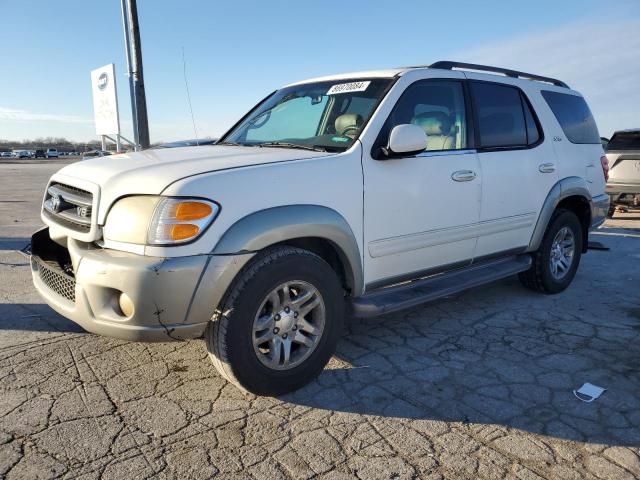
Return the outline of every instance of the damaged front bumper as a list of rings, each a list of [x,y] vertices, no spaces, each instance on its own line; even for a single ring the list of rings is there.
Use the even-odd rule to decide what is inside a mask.
[[[48,227],[33,235],[31,267],[34,285],[47,304],[59,313],[92,333],[134,341],[169,341],[201,337],[226,289],[237,273],[254,254],[220,256],[216,255],[200,255],[170,258],[150,257],[100,248],[68,238],[66,249],[50,239]]]

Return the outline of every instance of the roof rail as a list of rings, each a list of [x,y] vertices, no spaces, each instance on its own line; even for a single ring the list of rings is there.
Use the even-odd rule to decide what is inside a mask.
[[[569,88],[569,86],[564,82],[560,80],[551,78],[503,68],[467,63],[448,61],[439,61],[429,65],[429,68],[445,69],[450,70],[455,68],[496,73],[500,73],[513,78],[520,78],[527,79],[549,83],[560,87]]]

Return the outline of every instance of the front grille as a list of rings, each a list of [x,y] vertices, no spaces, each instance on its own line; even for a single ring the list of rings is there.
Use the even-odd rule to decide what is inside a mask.
[[[37,271],[40,279],[48,288],[57,294],[70,301],[75,303],[75,279],[62,271],[55,268],[49,265],[37,256],[33,255],[31,258],[32,268]]]
[[[55,182],[50,184],[47,190],[44,201],[43,208],[45,215],[54,221],[68,228],[76,231],[85,233],[91,231],[92,216],[93,196],[91,192],[67,185]]]

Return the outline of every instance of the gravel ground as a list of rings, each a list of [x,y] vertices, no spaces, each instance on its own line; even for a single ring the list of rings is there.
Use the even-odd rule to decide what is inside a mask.
[[[407,311],[370,320],[348,319],[336,356],[315,383],[280,399],[244,395],[215,374],[202,341],[155,344],[131,343],[90,335],[43,305],[32,287],[27,259],[17,251],[39,224],[38,207],[47,177],[61,165],[7,165],[0,167],[0,478],[199,478],[217,475],[221,478],[522,478],[636,478],[640,476],[640,268],[640,213],[619,214],[591,237],[611,248],[607,251],[590,251],[584,258],[572,287],[558,296],[543,296],[524,290],[514,278]],[[586,381],[608,388],[594,403],[580,403],[571,392]]]

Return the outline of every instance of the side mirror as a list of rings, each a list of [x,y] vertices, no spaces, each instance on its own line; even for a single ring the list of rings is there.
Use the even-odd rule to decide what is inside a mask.
[[[389,138],[388,146],[383,151],[387,157],[400,156],[408,156],[417,154],[423,151],[427,148],[427,135],[423,129],[419,126],[411,124],[402,124],[394,127],[391,131]]]

